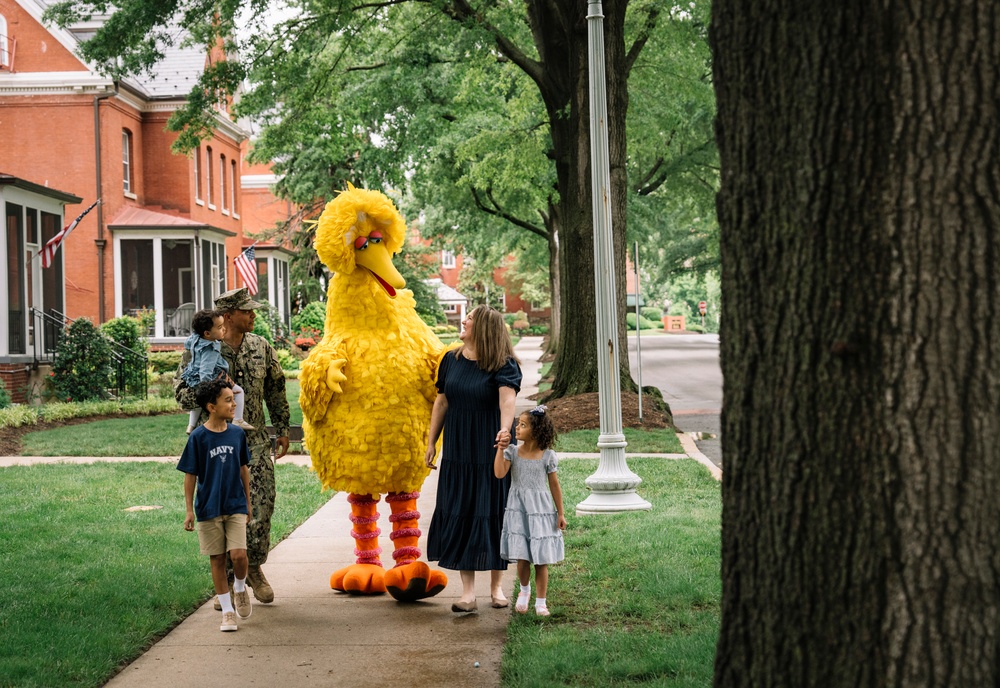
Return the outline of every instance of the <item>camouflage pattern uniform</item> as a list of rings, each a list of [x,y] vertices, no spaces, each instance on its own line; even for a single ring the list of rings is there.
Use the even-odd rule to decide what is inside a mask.
[[[271,519],[273,514],[276,488],[270,438],[267,432],[263,404],[267,404],[276,437],[288,436],[290,412],[286,396],[284,374],[273,348],[265,338],[247,332],[237,352],[222,341],[221,353],[229,365],[229,376],[244,389],[245,401],[244,419],[257,429],[247,432],[251,461],[249,466],[253,520],[247,524],[247,552],[250,566],[258,566],[266,562],[270,546]],[[179,368],[174,377],[175,398],[183,409],[196,408],[195,391],[184,383],[181,374],[191,359],[191,351],[185,350]],[[216,300],[216,306],[223,306],[225,298],[234,292],[227,292]],[[202,423],[208,416],[202,413]],[[245,289],[234,290],[245,293]]]

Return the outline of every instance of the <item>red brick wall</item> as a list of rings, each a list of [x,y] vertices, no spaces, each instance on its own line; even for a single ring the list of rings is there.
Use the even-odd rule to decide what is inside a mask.
[[[24,364],[0,364],[0,379],[3,383],[11,397],[12,401],[16,403],[25,403],[27,400],[25,392],[28,388],[29,378],[29,371]]]
[[[16,41],[14,60],[14,69],[16,73],[32,72],[87,71],[85,66],[47,30],[13,0],[0,0],[0,12],[7,21],[8,35]]]

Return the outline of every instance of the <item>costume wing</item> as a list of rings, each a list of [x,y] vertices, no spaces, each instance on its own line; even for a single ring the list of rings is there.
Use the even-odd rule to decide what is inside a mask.
[[[305,416],[313,424],[323,419],[334,393],[342,393],[341,383],[347,380],[344,370],[347,363],[347,355],[343,342],[329,343],[316,347],[303,364],[300,376],[300,406]]]

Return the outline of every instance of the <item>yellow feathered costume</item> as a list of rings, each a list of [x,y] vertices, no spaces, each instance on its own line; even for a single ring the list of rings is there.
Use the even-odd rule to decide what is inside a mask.
[[[431,596],[443,590],[448,578],[419,559],[416,499],[429,470],[423,463],[431,409],[437,393],[434,382],[445,347],[416,313],[414,298],[391,261],[404,245],[406,225],[392,202],[380,192],[350,187],[328,203],[318,223],[315,245],[320,260],[334,273],[329,286],[324,335],[302,365],[300,403],[304,416],[303,426],[314,469],[325,487],[348,493],[358,562],[331,575],[332,588],[355,594],[375,594],[389,591],[395,598],[409,601]],[[384,492],[392,511],[395,568],[384,572],[380,559],[377,501]]]

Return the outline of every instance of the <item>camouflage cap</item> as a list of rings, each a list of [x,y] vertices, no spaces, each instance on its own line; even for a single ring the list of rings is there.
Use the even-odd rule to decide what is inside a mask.
[[[242,288],[230,290],[220,295],[215,301],[215,305],[216,309],[225,311],[238,310],[253,310],[262,307],[262,304],[251,299],[248,291],[246,287]]]

